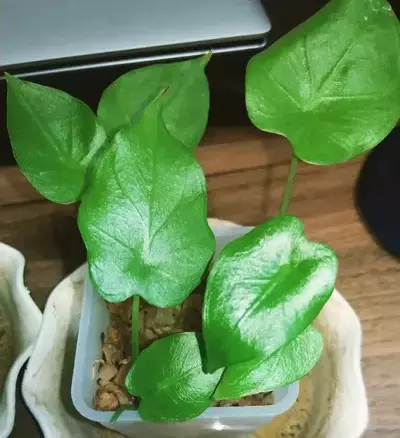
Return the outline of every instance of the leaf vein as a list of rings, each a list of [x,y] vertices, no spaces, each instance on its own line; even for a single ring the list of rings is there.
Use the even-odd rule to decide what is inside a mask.
[[[307,34],[305,34],[303,40],[302,39],[304,54],[306,69],[306,70],[308,74],[310,87],[311,91],[313,88],[313,78],[311,66],[310,61],[308,56],[307,45]]]
[[[88,227],[89,230],[94,230],[99,232],[105,236],[113,240],[121,246],[128,250],[132,253],[135,254],[133,248],[129,246],[124,242],[103,229],[98,226],[93,224],[89,224]]]
[[[338,58],[321,80],[317,88],[316,87],[315,95],[317,96],[321,91],[329,82],[341,65],[343,61],[347,55],[351,50],[353,46],[357,39],[353,39],[342,51],[339,55]]]
[[[123,186],[116,168],[117,151],[114,156],[113,165],[113,169],[115,177],[115,180],[119,189],[124,196],[126,197],[137,213],[141,221],[143,226],[146,227],[146,223],[141,213],[136,205],[134,201],[126,191],[126,190]]]
[[[301,106],[297,101],[292,95],[277,78],[270,72],[268,72],[267,75],[281,90],[292,102],[294,105],[301,109]]]
[[[154,240],[157,235],[165,225],[171,218],[172,216],[178,209],[181,205],[187,203],[187,200],[182,197],[182,195],[186,189],[187,179],[186,179],[180,194],[178,202],[177,202],[169,213],[165,215],[165,216],[159,225],[151,234],[149,248],[152,244]],[[198,197],[196,196],[191,200],[193,201]],[[184,170],[181,174],[185,174]]]

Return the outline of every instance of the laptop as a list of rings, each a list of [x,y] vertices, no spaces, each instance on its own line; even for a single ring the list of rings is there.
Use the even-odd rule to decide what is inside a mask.
[[[260,48],[266,45],[270,23],[260,0],[53,0],[1,0],[0,13],[0,64],[2,69],[25,76],[117,65],[131,64],[194,56],[210,50],[214,52],[229,52]]]

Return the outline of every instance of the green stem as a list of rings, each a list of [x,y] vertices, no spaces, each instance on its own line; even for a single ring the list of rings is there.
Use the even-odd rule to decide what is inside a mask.
[[[132,320],[131,318],[132,324],[131,328],[132,338],[132,363],[134,363],[139,356],[140,353],[139,348],[139,326],[140,316],[139,312],[140,304],[140,296],[135,294],[133,298],[132,313]]]
[[[290,168],[287,180],[285,187],[280,210],[280,215],[285,215],[287,211],[290,201],[295,180],[296,173],[298,165],[298,158],[293,154],[291,159]]]

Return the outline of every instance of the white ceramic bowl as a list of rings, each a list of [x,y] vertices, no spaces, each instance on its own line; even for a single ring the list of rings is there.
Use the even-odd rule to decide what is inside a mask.
[[[86,267],[81,267],[57,286],[49,298],[44,314],[44,323],[23,380],[23,393],[26,401],[42,428],[45,438],[107,438],[120,436],[119,434],[104,428],[80,416],[73,406],[70,394],[72,373],[77,333],[83,295]],[[359,438],[365,429],[367,422],[367,405],[364,386],[361,373],[361,328],[358,318],[345,300],[336,291],[319,316],[317,323],[325,338],[325,350],[322,360],[308,377],[300,385],[300,402],[304,395],[307,399],[307,406],[301,409],[301,428],[296,432],[292,432],[290,436],[306,438]],[[228,241],[232,224],[221,221],[211,220],[211,225],[220,229],[221,236],[225,233]],[[299,419],[290,417],[291,412],[296,412],[297,402],[292,410],[280,417],[285,419],[285,423],[278,426],[282,428]],[[219,434],[233,436],[234,431],[222,429]],[[272,423],[269,430],[274,429],[277,423]],[[259,436],[276,436],[271,433]]]
[[[2,375],[6,377],[0,399],[0,438],[8,437],[14,425],[15,417],[16,387],[18,374],[30,355],[40,329],[42,314],[30,296],[29,292],[23,282],[23,276],[25,261],[21,253],[7,245],[0,243],[0,309],[3,331],[12,335],[10,339],[6,334],[6,339],[2,341],[1,357],[0,366]],[[7,344],[11,338],[11,348]]]

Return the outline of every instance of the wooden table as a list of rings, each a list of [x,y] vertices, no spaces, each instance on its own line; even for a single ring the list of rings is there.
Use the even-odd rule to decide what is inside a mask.
[[[289,212],[299,215],[305,221],[305,228],[310,238],[331,245],[338,254],[340,262],[340,270],[337,286],[361,317],[364,329],[364,371],[370,403],[371,420],[366,438],[395,438],[400,436],[400,264],[377,246],[361,224],[353,203],[353,188],[363,159],[356,159],[349,163],[328,168],[301,164]],[[250,128],[230,129],[214,129],[209,131],[197,154],[207,176],[209,195],[209,215],[245,224],[257,224],[277,214],[290,159],[290,149],[284,138],[260,133]],[[43,309],[49,293],[58,282],[84,261],[85,253],[76,225],[76,205],[55,205],[42,199],[29,185],[15,168],[0,168],[0,240],[17,248],[25,255],[27,262],[25,278],[26,283],[39,307]],[[35,438],[40,436],[32,419],[20,404],[18,408],[18,422],[12,434],[14,438]]]

